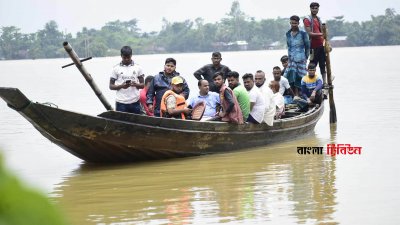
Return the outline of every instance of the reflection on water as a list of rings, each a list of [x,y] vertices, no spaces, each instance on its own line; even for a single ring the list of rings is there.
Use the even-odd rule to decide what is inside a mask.
[[[261,223],[267,221],[279,223],[297,223],[334,222],[333,214],[335,210],[335,159],[325,155],[298,155],[295,146],[324,146],[315,136],[301,140],[239,152],[226,154],[120,166],[106,166],[102,167],[84,164],[63,182],[58,185],[52,195],[65,211],[73,224],[172,224]]]
[[[400,132],[399,76],[397,68],[389,65],[396,65],[400,46],[337,48],[331,53],[332,74],[336,76],[334,93],[338,120],[338,126],[329,126],[329,105],[325,104],[325,112],[315,128],[315,135],[307,139],[236,153],[115,167],[95,167],[87,165],[80,165],[82,161],[66,152],[46,139],[16,112],[10,109],[0,99],[0,147],[8,166],[32,184],[43,188],[53,196],[56,201],[60,202],[74,224],[98,224],[105,223],[144,224],[223,223],[234,224],[238,223],[263,224],[267,221],[277,224],[288,224],[299,223],[312,224],[322,222],[348,224],[397,224],[400,219],[397,209],[400,201],[398,172],[400,168],[397,136]],[[77,70],[71,67],[61,70],[61,66],[69,63],[71,59],[0,61],[2,72],[0,86],[18,87],[32,100],[40,102],[53,102],[63,109],[94,115],[105,110]],[[178,61],[178,70],[187,80],[195,95],[198,83],[192,76],[194,70],[208,63],[210,53],[189,53],[184,54],[150,55],[135,56],[135,60],[145,69],[145,74],[155,74],[163,68],[165,58],[174,56]],[[224,63],[241,74],[261,69],[271,77],[272,67],[280,64],[279,59],[287,50],[267,51],[223,52]],[[108,90],[110,68],[119,61],[120,57],[96,58],[84,64],[112,105],[116,93]],[[363,147],[361,155],[340,155],[335,158],[312,155],[301,156],[296,153],[296,146],[326,146],[327,143],[349,144]],[[385,82],[379,86],[376,77],[382,74]]]

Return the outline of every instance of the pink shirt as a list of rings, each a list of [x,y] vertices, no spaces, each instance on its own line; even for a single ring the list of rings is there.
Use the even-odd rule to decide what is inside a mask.
[[[140,98],[139,100],[144,109],[145,109],[146,115],[150,116],[154,116],[154,113],[150,112],[146,103],[147,96],[146,98],[147,93],[147,89],[145,86],[144,88],[140,90]]]

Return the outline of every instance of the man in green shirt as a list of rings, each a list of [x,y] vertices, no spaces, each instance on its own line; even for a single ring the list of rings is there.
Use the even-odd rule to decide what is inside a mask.
[[[233,89],[234,94],[237,99],[240,106],[240,108],[242,112],[244,121],[246,121],[249,115],[250,111],[250,98],[248,93],[245,87],[239,83],[239,76],[238,72],[234,71],[232,71],[228,73],[226,77],[227,77],[229,88]]]

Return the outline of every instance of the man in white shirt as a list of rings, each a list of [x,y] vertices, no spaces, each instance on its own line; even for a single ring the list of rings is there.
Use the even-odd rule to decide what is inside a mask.
[[[280,86],[279,91],[281,95],[289,95],[294,96],[294,93],[287,79],[281,75],[281,70],[279,66],[275,66],[273,69],[273,79],[272,79],[268,82],[269,84],[274,80],[278,82]]]
[[[254,84],[254,79],[252,74],[251,73],[247,73],[242,76],[244,86],[248,92],[250,97],[250,113],[248,117],[246,122],[257,124],[258,124],[262,123],[264,116],[266,106],[266,102],[264,97],[262,93],[260,91]]]
[[[121,49],[121,55],[122,61],[118,64],[114,66],[110,78],[110,82],[109,86],[110,90],[116,90],[116,111],[127,112],[137,114],[141,114],[139,89],[142,89],[144,86],[144,75],[140,66],[134,63],[132,59],[132,49],[128,46],[123,46]]]
[[[276,107],[275,103],[273,99],[273,93],[269,86],[268,82],[266,82],[265,74],[262,70],[258,70],[255,75],[255,83],[263,95],[265,100],[265,104],[266,106],[265,108],[264,119],[263,121],[270,126],[273,126],[274,117],[276,112]]]

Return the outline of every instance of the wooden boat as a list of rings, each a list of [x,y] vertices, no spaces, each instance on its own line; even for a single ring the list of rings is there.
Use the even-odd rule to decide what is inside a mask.
[[[22,92],[15,88],[8,88],[0,87],[0,96],[7,102],[8,106],[17,111],[24,117],[45,137],[70,153],[88,162],[99,163],[129,162],[201,155],[213,153],[220,153],[252,147],[266,145],[270,143],[293,139],[311,133],[323,112],[323,105],[314,108],[305,113],[289,113],[285,118],[274,121],[274,126],[271,127],[265,124],[258,125],[250,124],[238,125],[219,122],[204,122],[189,120],[182,120],[163,118],[158,118],[113,111],[108,111],[96,116],[92,116],[69,111],[30,101]]]

